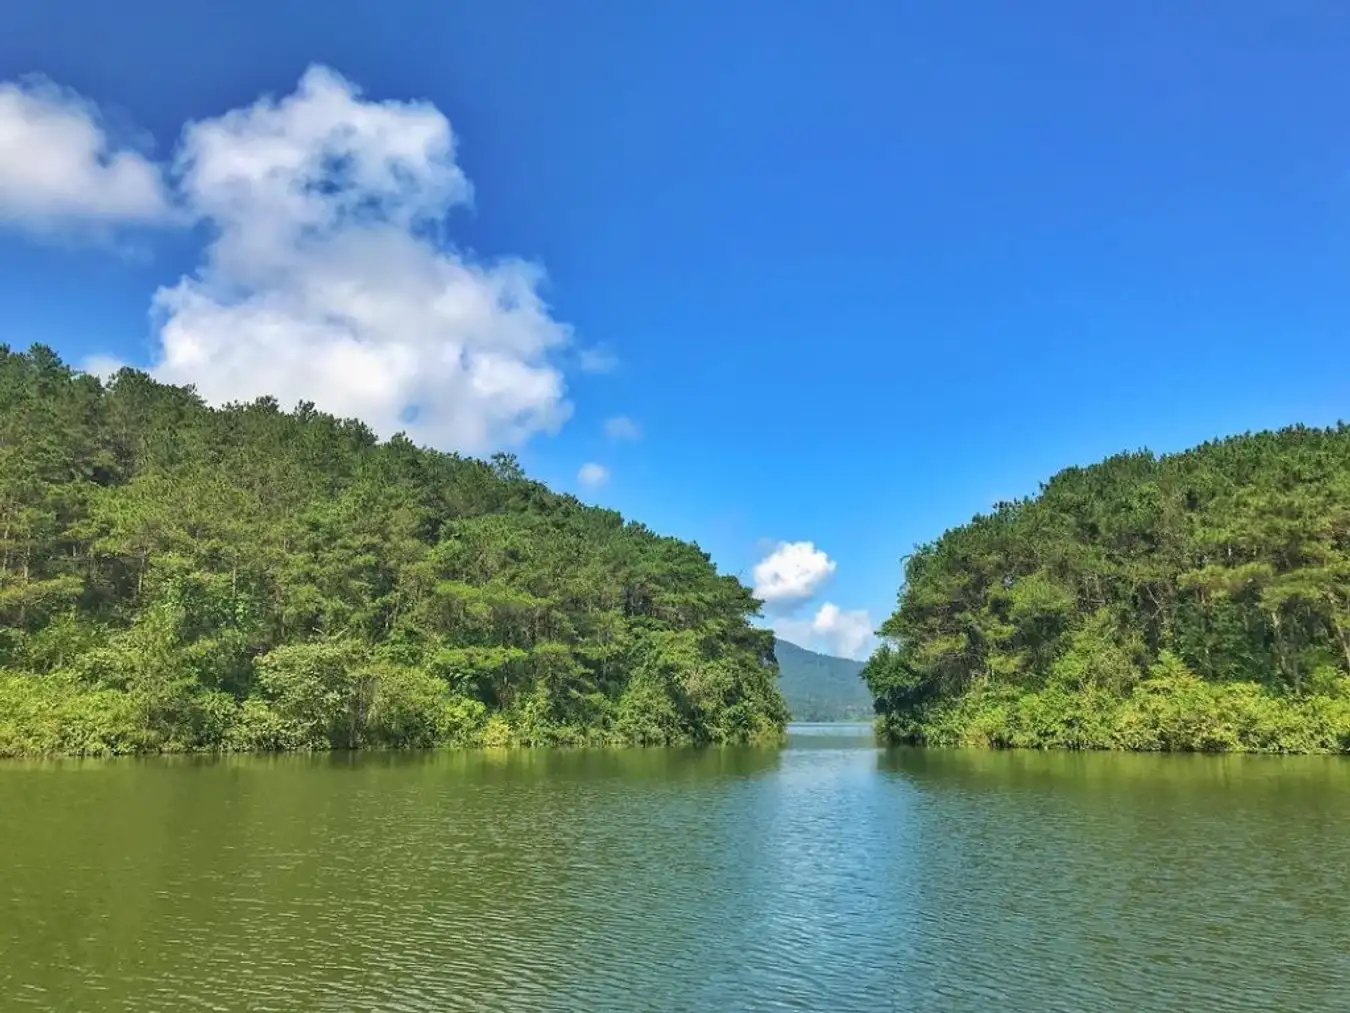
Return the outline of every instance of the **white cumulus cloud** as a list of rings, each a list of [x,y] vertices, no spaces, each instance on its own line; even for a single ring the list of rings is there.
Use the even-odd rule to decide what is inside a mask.
[[[778,636],[793,643],[829,654],[861,660],[867,656],[875,645],[872,620],[867,610],[842,610],[836,604],[827,601],[821,605],[815,615],[809,618],[782,618],[775,620],[772,626]]]
[[[192,385],[213,404],[273,395],[287,408],[306,400],[334,414],[361,418],[383,437],[403,429],[415,442],[478,454],[518,444],[536,432],[555,432],[572,412],[554,355],[570,342],[570,328],[554,319],[541,295],[542,269],[519,259],[480,261],[454,249],[442,237],[446,213],[470,199],[471,187],[454,159],[454,136],[447,118],[427,102],[366,101],[355,86],[331,70],[313,66],[288,97],[269,99],[185,126],[171,174],[180,219],[204,223],[212,234],[196,270],[153,295],[159,349],[149,371],[164,381]],[[157,168],[137,154],[108,151],[91,107],[52,86],[28,89],[0,85],[0,214],[147,219],[169,215]],[[104,356],[89,367],[104,371],[117,366]]]
[[[126,223],[155,223],[170,219],[172,212],[159,167],[137,150],[116,146],[106,133],[97,106],[73,92],[38,77],[20,82],[0,82],[0,221],[38,231]]]
[[[810,541],[779,542],[772,552],[755,565],[752,572],[755,596],[770,606],[791,606],[812,596],[816,590],[836,569],[836,562]]]
[[[536,431],[554,432],[570,414],[562,374],[549,355],[569,342],[569,329],[554,319],[539,292],[543,271],[523,260],[475,261],[439,239],[445,214],[470,198],[470,185],[454,159],[454,139],[448,119],[427,102],[367,101],[353,84],[324,67],[307,70],[294,93],[191,124],[183,132],[174,172],[185,204],[215,231],[198,270],[154,295],[161,348],[152,372],[165,381],[194,384],[207,401],[223,402],[273,394],[285,407],[306,399],[337,415],[361,417],[383,436],[404,429],[412,439],[446,449],[479,452],[519,443]]]
[[[635,421],[625,416],[616,416],[604,420],[604,434],[610,439],[617,442],[624,441],[638,441],[641,437],[641,429]]]
[[[589,488],[597,488],[603,485],[608,481],[610,474],[607,468],[595,462],[587,462],[581,466],[578,472],[577,479],[582,486]]]

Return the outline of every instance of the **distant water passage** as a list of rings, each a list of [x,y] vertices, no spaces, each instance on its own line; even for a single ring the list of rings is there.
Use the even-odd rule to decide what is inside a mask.
[[[1350,1011],[1350,763],[1330,758],[1167,757],[877,750],[864,727],[798,726],[785,749],[460,753],[0,765],[0,1009],[82,1011],[510,1011],[822,1011]]]

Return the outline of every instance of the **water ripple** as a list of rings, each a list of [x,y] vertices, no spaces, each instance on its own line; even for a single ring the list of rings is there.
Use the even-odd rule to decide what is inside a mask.
[[[1350,868],[1350,766],[1335,761],[880,752],[865,738],[817,729],[776,750],[541,752],[0,766],[0,1010],[160,1011],[475,1011],[512,1013],[765,1010],[1350,1010],[1350,920],[1344,876]]]

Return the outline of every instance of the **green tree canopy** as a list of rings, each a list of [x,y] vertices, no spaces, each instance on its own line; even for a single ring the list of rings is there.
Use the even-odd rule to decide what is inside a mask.
[[[1003,504],[921,547],[909,558],[897,609],[880,630],[886,642],[864,670],[888,736],[907,741],[1004,745],[1334,751],[1350,750],[1350,427],[1299,428],[1229,438],[1174,455],[1122,454],[1091,467],[1067,469],[1052,478],[1033,499]]]
[[[0,346],[0,754],[156,750],[336,748],[471,743],[725,742],[777,736],[785,721],[771,634],[749,625],[760,605],[737,579],[718,574],[705,552],[530,481],[510,454],[485,462],[416,447],[399,435],[383,444],[360,422],[333,418],[304,403],[287,413],[272,398],[212,410],[189,389],[163,385],[131,369],[105,383],[72,370],[44,346],[19,354]]]

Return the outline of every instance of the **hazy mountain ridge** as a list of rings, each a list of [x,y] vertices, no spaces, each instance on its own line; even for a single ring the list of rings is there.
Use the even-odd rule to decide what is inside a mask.
[[[791,718],[799,721],[867,720],[873,716],[872,698],[861,676],[862,662],[817,653],[779,638],[776,642],[775,651],[780,671],[779,688],[787,703]]]

